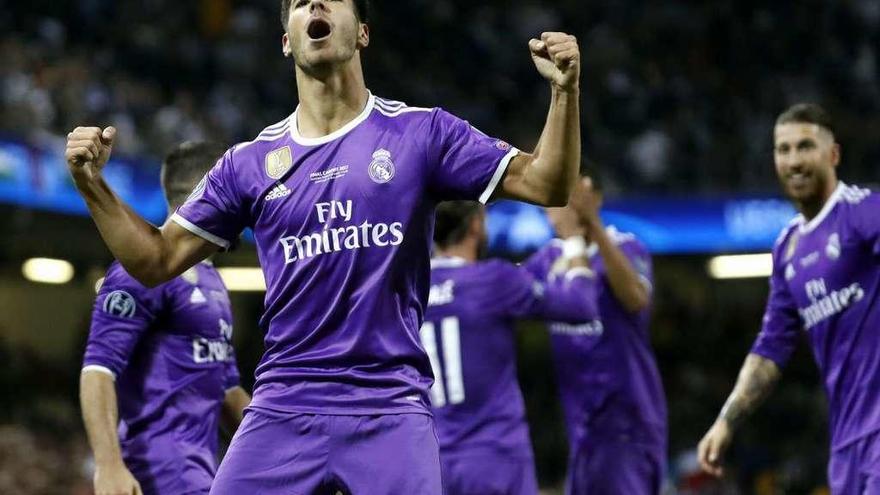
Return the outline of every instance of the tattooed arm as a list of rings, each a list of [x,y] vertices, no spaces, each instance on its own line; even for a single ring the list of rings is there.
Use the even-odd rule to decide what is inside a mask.
[[[740,371],[737,382],[714,424],[702,439],[698,446],[698,459],[703,470],[715,476],[723,475],[722,458],[732,439],[734,432],[742,423],[764,400],[781,377],[781,371],[775,362],[757,354],[752,353],[748,355]]]

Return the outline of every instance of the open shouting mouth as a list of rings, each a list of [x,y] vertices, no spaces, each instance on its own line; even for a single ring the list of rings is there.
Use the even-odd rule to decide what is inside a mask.
[[[332,25],[326,20],[319,17],[314,17],[309,22],[307,26],[307,34],[310,40],[315,41],[322,41],[330,37],[332,33]]]

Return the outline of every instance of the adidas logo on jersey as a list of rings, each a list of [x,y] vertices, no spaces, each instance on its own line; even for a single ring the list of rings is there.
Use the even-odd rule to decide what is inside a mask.
[[[293,192],[282,183],[277,182],[275,186],[265,197],[265,201],[269,201],[285,197],[291,194]]]
[[[207,300],[202,292],[196,286],[191,294],[190,299],[190,303],[194,304],[205,303]]]

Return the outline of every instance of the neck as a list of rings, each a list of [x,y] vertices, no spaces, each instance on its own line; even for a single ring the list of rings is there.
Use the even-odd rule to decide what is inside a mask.
[[[308,73],[301,68],[296,68],[296,76],[299,102],[296,125],[301,136],[310,138],[326,136],[339,129],[359,115],[366,105],[368,94],[364,81],[359,57],[357,53],[347,64],[327,69],[326,73],[319,71]]]
[[[816,217],[832,196],[838,185],[838,179],[833,180],[828,182],[825,188],[815,200],[800,201],[796,201],[796,205],[798,209],[807,221],[809,221]]]
[[[444,248],[437,248],[437,255],[445,257],[455,257],[462,258],[469,262],[477,261],[478,257],[478,247],[476,242],[472,242],[468,240],[465,240],[458,244],[448,246]]]

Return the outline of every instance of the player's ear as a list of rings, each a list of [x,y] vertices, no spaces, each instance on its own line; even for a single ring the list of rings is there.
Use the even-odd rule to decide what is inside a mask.
[[[288,34],[285,32],[282,36],[282,51],[285,57],[292,57],[292,50],[290,46],[290,42]]]
[[[359,28],[357,44],[357,49],[363,49],[368,47],[370,39],[369,32],[369,28],[367,24],[363,23],[359,23]]]
[[[832,145],[830,152],[831,154],[831,162],[832,166],[836,168],[839,164],[841,159],[841,148],[839,143],[835,142]]]

